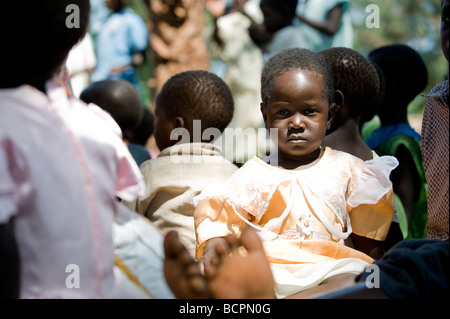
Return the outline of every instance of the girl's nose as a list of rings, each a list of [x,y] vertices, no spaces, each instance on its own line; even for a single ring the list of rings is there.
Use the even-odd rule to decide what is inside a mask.
[[[290,117],[288,128],[291,129],[304,129],[305,127],[302,114],[296,113]]]

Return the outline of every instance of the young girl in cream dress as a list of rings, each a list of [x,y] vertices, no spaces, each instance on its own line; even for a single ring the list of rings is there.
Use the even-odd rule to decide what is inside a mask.
[[[367,161],[363,161],[347,153],[320,146],[332,122],[335,105],[333,101],[334,92],[333,77],[324,60],[316,54],[306,49],[287,49],[272,57],[264,67],[261,80],[261,110],[266,126],[277,149],[264,159],[253,157],[223,184],[207,188],[196,198],[195,223],[197,242],[197,256],[206,270],[218,261],[217,251],[227,248],[223,237],[231,233],[238,236],[245,227],[255,228],[264,241],[264,246],[275,280],[275,293],[278,298],[291,296],[329,281],[341,274],[359,274],[371,263],[382,254],[381,242],[385,239],[394,214],[393,193],[389,174],[399,164],[394,157],[386,156]]]

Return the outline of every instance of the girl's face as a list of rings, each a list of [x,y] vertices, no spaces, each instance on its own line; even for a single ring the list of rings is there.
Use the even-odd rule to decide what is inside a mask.
[[[329,100],[322,95],[322,81],[316,77],[311,72],[299,70],[294,70],[281,75],[276,78],[271,96],[266,105],[261,104],[261,110],[267,129],[273,128],[277,129],[278,135],[275,141],[272,136],[272,141],[277,145],[280,161],[285,160],[303,162],[318,151],[327,130],[331,124],[332,119],[329,116]]]

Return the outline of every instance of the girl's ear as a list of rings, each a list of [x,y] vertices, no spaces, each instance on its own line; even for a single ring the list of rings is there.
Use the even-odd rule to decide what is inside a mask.
[[[179,116],[178,116],[176,117],[175,118],[175,127],[178,128],[186,128],[185,125],[186,124],[183,118]]]
[[[339,90],[335,90],[334,93],[334,101],[330,106],[328,116],[327,127],[327,131],[331,131],[330,130],[334,131],[340,124],[341,113],[344,103],[344,97],[343,93]]]
[[[339,106],[343,106],[344,104],[344,95],[342,91],[338,90],[334,90],[334,103]]]

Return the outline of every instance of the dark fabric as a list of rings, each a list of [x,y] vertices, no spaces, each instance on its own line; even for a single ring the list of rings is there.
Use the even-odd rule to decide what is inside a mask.
[[[133,143],[129,143],[128,145],[128,149],[138,165],[138,166],[142,164],[143,162],[148,160],[151,159],[150,155],[146,148],[144,146],[137,144]]]
[[[444,241],[423,239],[407,239],[400,242],[387,252],[383,258],[374,262],[380,269],[380,287],[386,294],[390,298],[396,299],[441,298],[449,298],[449,240]],[[369,274],[364,272],[359,280],[364,280]]]
[[[19,289],[20,283],[19,279],[20,273],[20,266],[19,255],[14,233],[13,219],[4,224],[0,224],[0,299],[14,299],[19,297]]]

